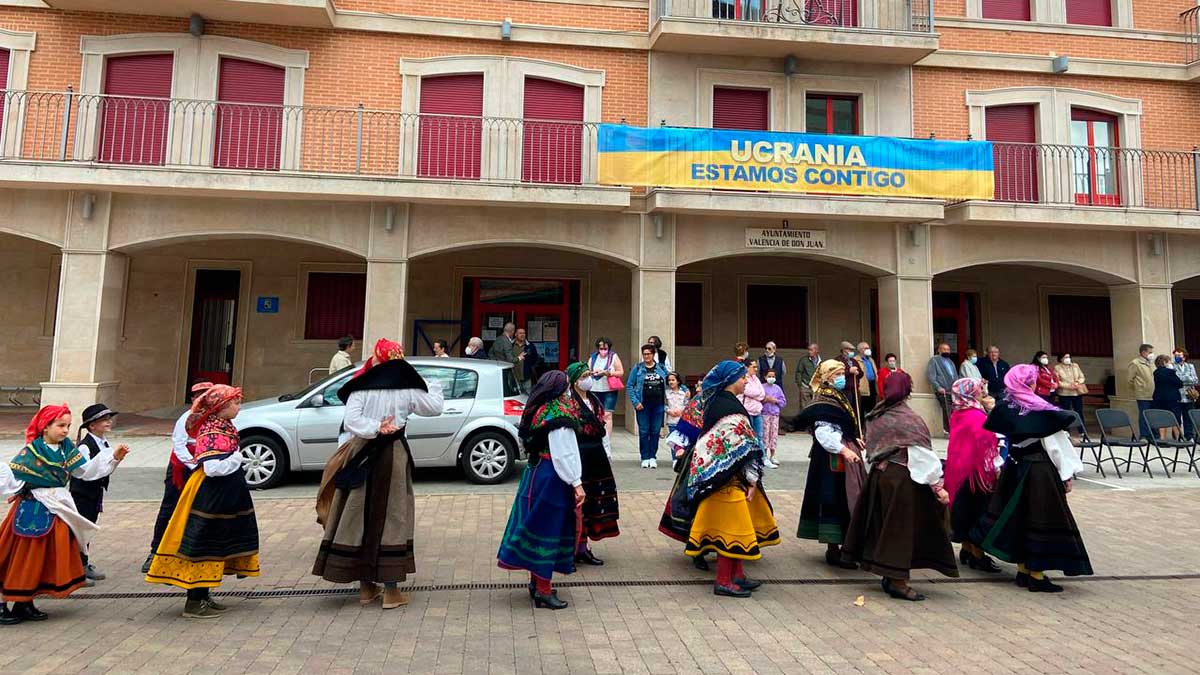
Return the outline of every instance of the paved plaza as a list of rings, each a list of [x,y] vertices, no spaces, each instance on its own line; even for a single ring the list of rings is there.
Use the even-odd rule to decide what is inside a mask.
[[[442,472],[417,472],[417,567],[411,606],[402,609],[360,608],[353,589],[331,585],[308,574],[322,532],[314,521],[312,477],[303,477],[283,490],[254,493],[261,532],[263,577],[225,583],[218,591],[231,609],[221,620],[182,620],[182,593],[143,582],[139,573],[157,503],[121,493],[140,471],[162,476],[161,469],[121,467],[92,557],[110,578],[65,600],[42,600],[51,621],[0,628],[8,646],[0,655],[0,671],[37,673],[232,672],[275,673],[515,673],[1094,672],[1195,673],[1195,608],[1200,601],[1200,480],[1192,476],[1083,483],[1071,498],[1098,577],[1065,581],[1065,594],[1031,594],[1012,585],[1010,565],[1003,578],[966,570],[958,581],[923,575],[917,586],[930,600],[912,604],[886,598],[871,575],[826,567],[820,546],[794,538],[805,463],[794,459],[809,442],[803,435],[790,435],[783,468],[766,476],[784,539],[750,570],[768,583],[749,601],[714,597],[710,575],[694,570],[679,546],[656,531],[671,471],[641,471],[632,457],[618,460],[623,535],[594,547],[608,564],[556,579],[569,609],[534,611],[524,589],[526,577],[497,569],[494,558],[516,483],[480,489]],[[618,436],[618,458],[627,456],[631,438]]]

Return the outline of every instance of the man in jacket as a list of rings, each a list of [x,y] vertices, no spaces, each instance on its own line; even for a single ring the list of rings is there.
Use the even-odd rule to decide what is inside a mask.
[[[489,351],[489,356],[491,360],[500,361],[508,363],[515,363],[515,325],[511,322],[504,323],[502,334],[495,339]]]
[[[813,397],[813,393],[810,384],[822,359],[818,342],[811,342],[807,348],[807,354],[800,359],[797,365],[795,379],[800,391],[800,404],[801,410],[810,403]]]
[[[525,328],[520,328],[515,330],[515,339],[513,347],[513,355],[514,371],[518,378],[521,388],[527,394],[531,391],[532,384],[536,381],[535,371],[541,360],[535,345],[527,341]]]
[[[951,398],[950,393],[954,382],[958,377],[957,369],[950,351],[950,346],[946,343],[940,343],[937,347],[937,351],[927,364],[926,377],[935,393],[942,410],[943,426],[945,432],[949,433],[949,420],[951,408]]]
[[[999,402],[1005,392],[1004,378],[1010,368],[1009,364],[1000,357],[1000,350],[996,345],[990,345],[987,350],[987,357],[977,365],[982,377],[988,384],[988,393]]]
[[[1155,355],[1153,346],[1149,344],[1142,344],[1139,348],[1139,355],[1129,363],[1127,371],[1127,382],[1130,388],[1130,393],[1136,401],[1139,421],[1139,431],[1143,439],[1150,439],[1152,435],[1150,430],[1146,423],[1142,412],[1153,407],[1154,380],[1153,376]]]
[[[864,416],[870,412],[876,403],[876,383],[879,372],[877,365],[873,358],[872,350],[869,342],[863,341],[857,345],[856,360],[860,367],[862,374],[858,384],[858,390],[862,407],[862,412]]]
[[[772,341],[768,341],[765,346],[765,353],[758,358],[758,376],[761,382],[766,382],[766,373],[771,370],[775,371],[777,379],[781,383],[785,375],[786,367],[782,357],[778,356],[776,352],[776,344]]]

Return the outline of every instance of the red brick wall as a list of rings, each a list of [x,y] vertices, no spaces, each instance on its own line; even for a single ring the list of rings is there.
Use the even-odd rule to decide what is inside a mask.
[[[1053,51],[1060,55],[1147,62],[1182,64],[1185,60],[1185,47],[1184,43],[1136,39],[1119,39],[1072,35],[1013,31],[957,28],[944,25],[937,28],[941,35],[940,48],[948,50],[1021,54],[1046,55]]]
[[[430,2],[426,0],[335,0],[335,5],[339,10],[360,11],[393,15],[428,16],[494,21],[510,18],[514,23],[554,26],[567,26],[636,31],[646,31],[648,27],[648,10],[607,6],[600,0],[588,5],[517,0],[487,0],[472,2]]]
[[[1133,17],[1134,27],[1144,30],[1171,32],[1178,32],[1183,29],[1179,17],[1180,13],[1195,5],[1189,0],[1166,0],[1159,2],[1150,2],[1146,0],[1133,0]],[[966,17],[965,0],[935,0],[935,16],[956,17]]]

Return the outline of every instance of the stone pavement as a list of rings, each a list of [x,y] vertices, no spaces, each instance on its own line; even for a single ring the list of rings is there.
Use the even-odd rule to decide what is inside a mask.
[[[57,673],[297,672],[562,673],[1039,672],[1100,672],[1195,673],[1195,609],[1200,597],[1200,488],[1146,491],[1082,490],[1070,497],[1099,577],[1064,581],[1068,592],[1052,596],[1027,593],[1003,579],[965,570],[962,580],[946,583],[923,574],[917,586],[930,600],[913,604],[886,598],[871,575],[828,568],[821,560],[822,547],[794,539],[801,492],[782,490],[771,493],[785,541],[749,567],[768,583],[749,601],[713,597],[709,575],[692,569],[679,545],[656,532],[664,495],[655,491],[622,493],[622,536],[594,546],[607,565],[560,578],[561,595],[572,604],[564,611],[533,610],[524,589],[525,577],[496,568],[494,557],[515,486],[506,493],[425,495],[417,497],[417,569],[412,605],[403,609],[360,608],[352,590],[323,582],[308,574],[320,535],[309,499],[272,499],[255,492],[262,536],[263,577],[224,583],[230,610],[224,618],[210,622],[181,620],[182,595],[169,588],[142,583],[137,569],[145,554],[156,503],[110,502],[92,556],[110,578],[67,599],[40,601],[52,620],[0,629],[8,647],[0,653],[0,672]]]

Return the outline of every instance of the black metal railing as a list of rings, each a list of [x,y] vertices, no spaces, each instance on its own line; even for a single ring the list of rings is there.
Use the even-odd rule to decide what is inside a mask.
[[[657,6],[658,18],[670,17],[715,19],[726,21],[822,27],[871,29],[890,31],[933,32],[933,0],[659,0]]]

